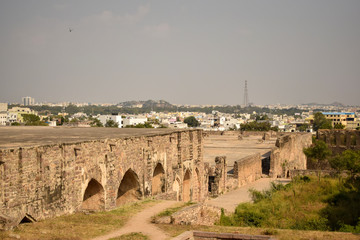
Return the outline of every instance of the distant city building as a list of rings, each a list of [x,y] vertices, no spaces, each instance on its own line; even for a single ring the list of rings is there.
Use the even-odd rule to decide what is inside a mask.
[[[345,128],[347,127],[348,123],[353,123],[355,120],[355,113],[353,112],[323,112],[322,114],[328,119],[332,121],[332,125],[333,127],[337,124],[341,124],[345,126]]]
[[[5,112],[0,112],[0,125],[4,125],[2,126],[6,125],[7,121],[7,113]]]
[[[37,115],[37,112],[28,108],[16,107],[14,107],[8,110],[9,117],[9,119],[11,115],[12,117],[10,118],[15,119],[15,115],[18,122],[21,123],[23,122],[23,118],[22,115],[27,114],[32,114]]]
[[[6,103],[0,103],[0,112],[6,112],[8,109],[8,104]]]
[[[7,124],[11,125],[13,123],[18,121],[18,114],[13,112],[7,112]]]
[[[138,124],[145,124],[143,123],[147,122],[147,118],[145,117],[125,117],[127,118],[123,119],[123,126],[125,127],[129,125],[132,126],[130,125],[134,126]]]
[[[6,103],[0,103],[0,125],[10,125],[12,123],[17,121],[17,113],[12,113],[8,111],[8,104]]]
[[[35,104],[35,102],[34,98],[30,97],[26,96],[28,97],[23,97],[22,100],[22,104],[25,106],[30,106]]]
[[[360,128],[360,120],[357,120],[353,122],[348,122],[346,128],[347,129],[356,129]]]
[[[113,122],[118,123],[118,128],[122,128],[123,126],[122,116],[118,115],[100,115],[98,118],[103,125],[105,126],[106,122],[110,120],[115,121]]]

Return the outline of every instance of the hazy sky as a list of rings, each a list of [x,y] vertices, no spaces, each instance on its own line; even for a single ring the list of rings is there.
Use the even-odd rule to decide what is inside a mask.
[[[32,96],[37,101],[57,102],[62,101],[85,102],[110,102],[115,103],[130,100],[164,99],[172,103],[195,104],[243,104],[244,82],[248,81],[249,101],[258,104],[287,103],[291,104],[312,102],[327,103],[338,101],[343,103],[360,105],[360,0],[343,0],[259,1],[254,0],[214,1],[191,0],[171,1],[102,1],[0,0],[0,101],[21,102],[21,97]]]

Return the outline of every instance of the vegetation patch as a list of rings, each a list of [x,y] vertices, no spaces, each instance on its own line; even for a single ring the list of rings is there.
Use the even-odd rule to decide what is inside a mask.
[[[135,232],[137,233],[132,233],[121,235],[121,236],[109,239],[110,240],[148,240],[149,238],[145,235],[141,234],[143,233],[139,233]]]
[[[172,237],[177,236],[186,231],[202,231],[222,233],[235,233],[239,234],[260,235],[265,235],[266,231],[268,234],[273,233],[270,235],[275,235],[275,238],[279,240],[303,240],[307,239],[326,240],[358,240],[359,236],[355,234],[350,233],[338,232],[316,231],[293,230],[291,229],[274,229],[270,230],[267,228],[241,227],[231,226],[211,226],[189,225],[177,225],[175,226],[171,224],[158,224],[157,227],[168,233]]]
[[[13,231],[0,232],[0,239],[12,239],[11,236],[16,235],[20,236],[21,239],[37,239],[56,240],[54,239],[71,240],[90,239],[105,234],[123,226],[130,217],[145,208],[152,206],[158,202],[151,200],[144,200],[144,201],[128,204],[108,212],[98,212],[90,214],[80,213],[76,213],[71,215],[67,215],[45,220],[40,222],[21,224]]]
[[[191,202],[187,202],[185,203],[180,203],[180,205],[176,207],[168,208],[158,214],[157,217],[171,216],[174,213],[185,207],[190,206],[196,203]]]
[[[271,190],[260,192],[252,189],[251,192],[254,203],[245,203],[238,205],[234,214],[227,216],[222,211],[219,224],[227,226],[241,226],[269,228],[307,230],[334,231],[348,231],[357,232],[360,228],[358,218],[360,211],[359,200],[360,202],[359,192],[348,186],[347,182],[343,182],[333,178],[323,178],[320,182],[317,178],[302,177],[294,179],[290,184],[284,186],[273,184]]]

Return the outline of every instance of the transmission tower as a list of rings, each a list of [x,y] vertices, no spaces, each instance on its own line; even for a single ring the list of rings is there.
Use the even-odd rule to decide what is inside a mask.
[[[247,84],[247,80],[245,80],[245,84],[244,95],[244,106],[247,107],[248,105],[248,93]]]

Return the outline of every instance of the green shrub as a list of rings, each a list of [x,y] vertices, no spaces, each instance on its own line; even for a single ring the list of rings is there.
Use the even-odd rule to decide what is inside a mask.
[[[325,178],[320,182],[313,177],[304,176],[295,179],[288,185],[272,184],[270,190],[264,191],[250,190],[254,203],[244,203],[237,206],[234,213],[228,216],[222,213],[220,224],[234,226],[245,226],[269,228],[278,228],[308,230],[319,230],[323,231],[345,229],[349,231],[356,232],[356,227],[359,223],[358,219],[360,215],[360,194],[354,190],[350,191],[343,186],[337,179]],[[341,224],[338,220],[342,220]]]

